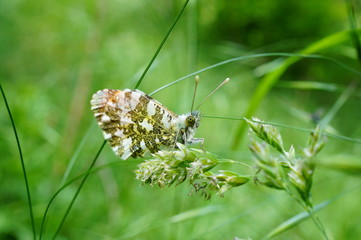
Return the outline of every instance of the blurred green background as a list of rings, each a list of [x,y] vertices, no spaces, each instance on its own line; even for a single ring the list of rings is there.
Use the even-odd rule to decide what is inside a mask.
[[[46,206],[54,193],[63,183],[86,171],[104,138],[91,113],[89,103],[92,94],[102,88],[124,89],[133,87],[182,7],[183,1],[118,0],[96,1],[44,1],[14,0],[0,2],[0,80],[8,99],[19,134],[30,185],[37,236]],[[260,238],[283,222],[302,211],[298,204],[284,193],[250,183],[226,193],[224,198],[214,196],[210,202],[198,196],[188,196],[190,187],[185,184],[163,190],[140,185],[133,172],[141,160],[120,161],[106,145],[96,165],[112,164],[89,177],[56,239],[205,239]],[[345,0],[306,0],[300,1],[272,0],[244,1],[192,0],[139,88],[147,93],[188,74],[228,59],[255,54],[278,52],[295,53],[333,34],[351,29]],[[321,118],[329,111],[346,88],[353,82],[353,91],[327,127],[333,134],[361,139],[359,76],[329,61],[305,58],[290,66],[261,102],[253,114],[265,121],[312,129],[316,118]],[[329,142],[319,155],[312,193],[315,204],[339,197],[318,214],[331,239],[361,239],[360,178],[361,144],[330,137]],[[200,109],[204,115],[242,118],[249,108],[256,89],[263,84],[262,79],[281,65],[285,57],[262,57],[233,62],[202,72],[196,100],[197,104],[224,79],[230,77],[231,81],[203,104]],[[8,114],[2,100],[0,106],[0,239],[33,239],[24,181],[15,140]],[[232,148],[241,121],[209,118],[204,117],[196,136],[205,138],[205,149],[222,157],[252,164],[252,157],[248,148],[247,134],[243,134],[236,148]],[[178,114],[190,111],[195,78],[191,77],[152,96]],[[346,32],[343,40],[327,44],[317,52],[356,69],[360,67],[353,41]],[[79,185],[78,181],[66,188],[56,199],[49,212],[42,239],[51,239]],[[322,239],[322,235],[310,219],[279,235],[276,239]],[[303,146],[308,136],[305,132],[283,128],[287,148],[292,144],[297,148]],[[250,170],[244,167],[223,166],[239,173],[250,174]],[[360,2],[353,3],[356,19],[360,17]],[[326,84],[316,89],[316,83]],[[299,86],[310,82],[305,88]]]

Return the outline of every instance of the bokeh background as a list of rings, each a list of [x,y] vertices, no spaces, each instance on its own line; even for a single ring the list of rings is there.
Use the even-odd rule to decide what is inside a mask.
[[[104,139],[91,113],[89,103],[92,93],[104,88],[133,88],[183,5],[183,1],[115,0],[72,1],[15,0],[0,2],[0,82],[7,96],[19,135],[29,181],[37,236],[47,203],[62,184],[85,172]],[[331,204],[318,213],[331,239],[361,239],[360,182],[360,166],[361,144],[354,139],[361,139],[360,117],[360,76],[332,62],[316,58],[301,59],[288,67],[256,106],[252,102],[252,98],[266,76],[282,65],[285,57],[269,56],[237,61],[201,72],[196,105],[222,81],[229,76],[232,80],[203,104],[200,109],[204,115],[241,118],[245,116],[251,105],[255,107],[254,115],[266,121],[297,127],[312,129],[317,121],[327,114],[347,88],[352,87],[346,100],[330,121],[328,131],[339,136],[348,136],[351,142],[332,137],[317,158],[317,166],[312,193],[315,204],[330,200]],[[251,183],[226,193],[223,199],[215,195],[209,202],[198,196],[189,196],[190,187],[185,184],[165,189],[140,185],[133,172],[142,160],[120,161],[106,145],[100,156],[96,166],[106,166],[88,178],[56,239],[205,239],[260,238],[285,221],[304,210],[285,193]],[[349,33],[351,11],[346,5],[351,2],[357,27],[361,3],[339,0],[308,0],[298,1],[272,0],[244,1],[192,0],[138,89],[149,93],[177,79],[217,63],[237,57],[276,52],[296,53],[316,44],[322,45],[314,53],[323,55],[358,71],[360,66],[354,41]],[[33,239],[23,175],[11,123],[3,99],[0,108],[0,239]],[[239,136],[240,120],[216,119],[203,117],[197,136],[205,138],[205,149],[220,156],[252,165],[252,157],[248,148],[247,130]],[[178,114],[190,111],[194,84],[193,76],[152,96]],[[80,183],[76,181],[61,192],[50,208],[42,239],[51,239]],[[322,235],[311,220],[305,220],[274,239],[321,239]],[[293,144],[297,148],[304,146],[309,133],[282,127],[286,147]],[[240,173],[251,174],[251,170],[245,167],[222,166]]]

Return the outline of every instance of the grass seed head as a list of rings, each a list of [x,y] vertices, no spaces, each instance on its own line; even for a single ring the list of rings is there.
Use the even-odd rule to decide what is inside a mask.
[[[216,173],[209,172],[218,164],[217,158],[211,153],[196,149],[187,148],[183,145],[178,143],[178,150],[168,151],[165,150],[152,154],[153,158],[142,163],[138,167],[136,171],[136,178],[145,184],[148,184],[152,186],[157,185],[162,188],[170,186],[174,184],[178,185],[186,180],[193,186],[193,191],[197,194],[199,194],[207,199],[210,199],[212,194],[215,193],[221,196],[227,191],[235,187],[245,184],[249,179],[249,177],[240,176],[232,172],[220,170]]]
[[[292,144],[288,152],[284,150],[282,139],[282,137],[278,130],[274,127],[263,123],[257,118],[252,118],[252,121],[246,120],[252,130],[250,132],[255,134],[261,141],[256,141],[250,133],[251,142],[250,149],[253,153],[256,166],[256,172],[255,181],[268,187],[285,190],[289,192],[293,190],[297,192],[302,200],[307,204],[310,204],[310,194],[315,166],[314,157],[323,147],[326,142],[326,138],[320,133],[320,129],[317,127],[315,131],[311,133],[307,146],[302,150],[303,154],[297,155]],[[270,147],[275,148],[280,154],[276,155],[270,153]]]
[[[285,151],[283,146],[283,142],[282,137],[278,129],[273,126],[266,124],[262,123],[260,119],[253,117],[252,116],[252,120],[250,120],[246,119],[246,121],[251,128],[257,136],[258,137],[273,147],[278,151],[283,154]]]

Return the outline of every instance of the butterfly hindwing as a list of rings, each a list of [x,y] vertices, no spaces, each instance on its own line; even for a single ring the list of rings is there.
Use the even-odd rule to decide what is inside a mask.
[[[114,152],[123,159],[130,157],[136,157],[143,156],[148,150],[152,153],[156,152],[163,146],[173,147],[176,141],[179,129],[177,120],[178,116],[163,106],[155,100],[142,92],[138,90],[130,90],[128,89],[122,90],[103,89],[94,94],[91,101],[92,109],[99,125],[102,128],[105,139],[108,140]]]

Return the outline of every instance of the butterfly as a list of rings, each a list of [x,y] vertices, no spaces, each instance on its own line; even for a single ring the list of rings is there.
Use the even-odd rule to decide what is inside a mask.
[[[177,143],[181,143],[186,145],[198,143],[203,143],[203,138],[194,138],[195,131],[199,126],[201,116],[199,111],[194,111],[187,114],[178,115],[168,109],[156,100],[139,90],[134,90],[126,89],[122,90],[108,89],[98,90],[92,97],[91,107],[98,124],[102,130],[104,137],[109,143],[115,154],[125,160],[129,158],[143,157],[147,152],[154,153],[158,152],[162,148],[175,148]]]

